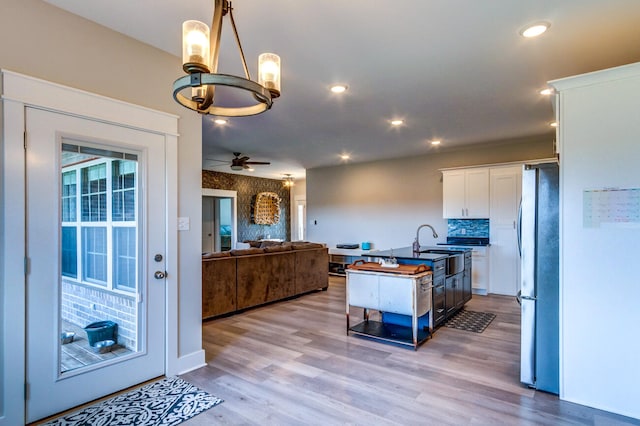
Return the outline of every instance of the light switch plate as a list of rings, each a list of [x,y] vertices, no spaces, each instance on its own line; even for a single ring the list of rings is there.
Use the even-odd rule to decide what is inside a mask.
[[[188,231],[190,228],[190,221],[189,217],[179,217],[178,220],[178,230],[181,231]]]

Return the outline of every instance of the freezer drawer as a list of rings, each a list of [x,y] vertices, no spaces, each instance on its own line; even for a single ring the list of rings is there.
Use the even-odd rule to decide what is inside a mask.
[[[527,299],[521,299],[521,355],[520,378],[521,382],[528,385],[535,386],[535,318],[536,314],[535,311],[536,307],[535,300]]]

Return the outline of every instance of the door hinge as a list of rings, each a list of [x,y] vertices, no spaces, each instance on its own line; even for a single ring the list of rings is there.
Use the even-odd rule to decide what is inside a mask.
[[[25,381],[24,388],[24,399],[27,400],[29,399],[29,392],[30,388],[29,383],[26,383]]]
[[[23,144],[25,151],[27,148],[27,133],[25,130],[23,133]]]

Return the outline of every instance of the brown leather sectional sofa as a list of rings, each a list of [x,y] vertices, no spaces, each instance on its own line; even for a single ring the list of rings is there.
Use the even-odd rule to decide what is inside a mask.
[[[328,286],[328,249],[321,244],[313,243],[283,243],[259,247],[204,254],[202,258],[202,318],[207,319],[299,295],[319,289],[326,290]]]

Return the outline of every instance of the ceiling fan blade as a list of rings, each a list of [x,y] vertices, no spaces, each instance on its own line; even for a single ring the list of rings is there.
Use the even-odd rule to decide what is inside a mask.
[[[246,161],[248,162],[244,162],[244,164],[261,165],[269,165],[272,163],[268,162],[250,161]]]
[[[251,157],[245,156],[242,157],[234,159],[238,161],[241,162],[246,162]]]

